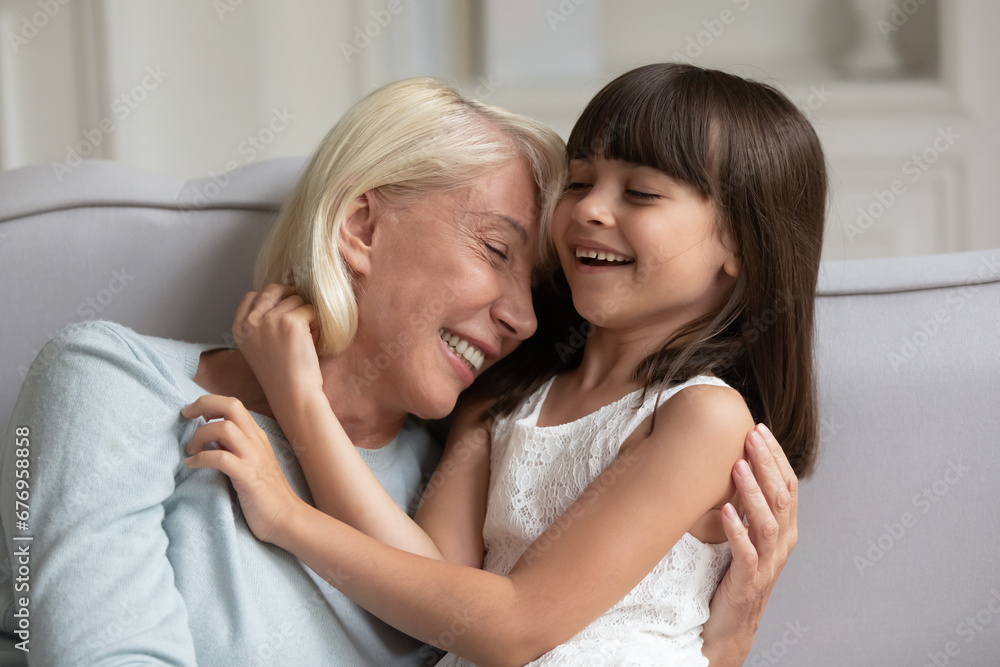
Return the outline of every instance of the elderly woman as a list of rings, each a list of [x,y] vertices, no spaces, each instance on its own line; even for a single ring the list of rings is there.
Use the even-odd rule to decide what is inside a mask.
[[[16,435],[30,424],[33,541],[9,541],[4,569],[17,595],[31,598],[6,610],[4,629],[16,628],[15,610],[28,607],[32,664],[383,665],[434,664],[435,651],[383,624],[337,592],[338,572],[312,572],[289,554],[253,538],[226,478],[219,472],[186,468],[183,447],[199,424],[181,417],[179,410],[207,392],[237,397],[266,434],[295,492],[310,499],[303,473],[241,351],[144,336],[110,322],[89,322],[66,327],[38,355],[48,361],[28,372],[3,443],[1,494],[5,537],[24,537],[14,521]],[[319,311],[323,391],[364,460],[400,507],[409,510],[440,451],[422,427],[407,418],[443,418],[479,372],[514,349],[537,328],[529,291],[540,235],[560,193],[564,158],[560,138],[536,121],[463,99],[447,87],[422,78],[385,86],[354,106],[324,139],[281,215],[258,260],[256,282],[293,284]],[[750,453],[758,480],[737,478],[750,521],[750,531],[731,539],[735,561],[713,601],[704,650],[714,664],[742,664],[767,597],[795,539],[794,508],[771,453]],[[475,344],[483,353],[460,362],[441,338],[441,333],[477,341],[485,330],[500,345]],[[32,566],[30,590],[16,583],[16,565],[27,548]]]

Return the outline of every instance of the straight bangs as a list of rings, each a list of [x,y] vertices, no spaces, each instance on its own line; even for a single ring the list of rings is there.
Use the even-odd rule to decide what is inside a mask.
[[[714,198],[713,154],[723,147],[713,145],[713,118],[715,110],[710,101],[710,81],[699,72],[680,67],[665,66],[657,68],[640,68],[620,77],[600,91],[585,108],[570,135],[567,145],[569,159],[612,159],[654,168],[675,179],[690,185],[706,198]]]

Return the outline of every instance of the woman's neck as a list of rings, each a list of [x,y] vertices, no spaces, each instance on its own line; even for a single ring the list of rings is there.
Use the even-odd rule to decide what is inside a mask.
[[[384,411],[375,397],[348,382],[353,375],[343,370],[343,359],[327,358],[320,362],[324,380],[323,390],[335,414],[355,446],[368,449],[377,449],[390,443],[398,434],[407,415]],[[203,352],[193,381],[210,393],[237,397],[248,410],[275,419],[265,394],[243,354],[238,350],[225,349]]]

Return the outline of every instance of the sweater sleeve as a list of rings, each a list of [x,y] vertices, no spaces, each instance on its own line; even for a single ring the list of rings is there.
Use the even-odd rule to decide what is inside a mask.
[[[0,448],[0,511],[15,603],[4,615],[4,629],[21,630],[33,665],[196,664],[195,653],[185,607],[167,553],[169,540],[163,528],[164,503],[175,490],[175,477],[184,465],[179,439],[183,426],[179,410],[185,402],[164,362],[106,322],[87,322],[63,328],[39,353],[26,376]]]

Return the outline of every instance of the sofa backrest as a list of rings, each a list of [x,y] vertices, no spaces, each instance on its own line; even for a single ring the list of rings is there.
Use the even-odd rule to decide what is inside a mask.
[[[183,182],[107,161],[85,161],[60,179],[48,165],[33,166],[0,174],[0,279],[3,316],[0,320],[0,423],[6,425],[26,370],[44,343],[65,325],[91,318],[117,321],[141,333],[189,341],[222,343],[230,332],[235,309],[244,293],[252,289],[253,266],[258,248],[304,164],[304,158],[284,158],[244,167],[241,172]]]
[[[1000,250],[907,258],[823,262],[817,304],[816,357],[821,417],[821,447],[814,475],[800,484],[800,541],[777,584],[747,665],[1000,665],[1000,485]]]
[[[816,358],[822,423],[821,450],[815,474],[801,483],[800,542],[776,587],[747,665],[902,665],[995,664],[1000,651],[1000,484],[1000,254],[997,250],[901,259],[823,262],[817,308]],[[66,324],[84,319],[110,319],[147,334],[199,342],[226,342],[236,304],[251,287],[255,253],[305,161],[290,157],[247,166],[238,173],[182,182],[109,162],[86,161],[60,180],[47,165],[0,173],[0,342],[0,424],[7,425],[23,374],[44,342]]]

